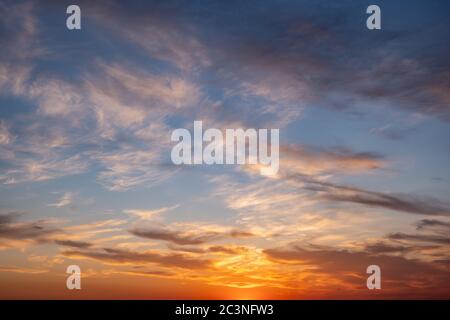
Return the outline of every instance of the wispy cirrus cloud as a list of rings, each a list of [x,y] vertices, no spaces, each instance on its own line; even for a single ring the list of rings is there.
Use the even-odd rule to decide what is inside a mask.
[[[56,207],[58,208],[67,206],[72,204],[74,199],[74,197],[73,193],[67,192],[66,192],[56,201],[58,202],[48,204],[48,206],[52,207]]]
[[[5,122],[4,121],[0,121],[0,145],[6,145],[12,142],[13,138],[13,137],[9,131]]]
[[[157,209],[152,210],[132,209],[128,209],[124,210],[124,212],[132,216],[145,220],[149,220],[160,217],[160,215],[175,209],[179,207],[179,205],[175,205],[173,206],[168,207],[164,207]]]

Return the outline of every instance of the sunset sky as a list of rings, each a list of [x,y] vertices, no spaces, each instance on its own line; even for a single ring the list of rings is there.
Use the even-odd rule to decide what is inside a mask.
[[[371,299],[450,298],[450,2],[446,1],[82,1],[0,1],[0,299],[132,299]],[[171,132],[177,128],[192,128],[194,120],[202,120],[204,128],[280,128],[280,168],[276,176],[262,176],[255,165],[173,165],[171,161]],[[382,30],[366,29],[366,8],[372,3],[381,7]],[[71,4],[80,5],[82,30],[66,29],[66,7]],[[66,269],[70,265],[80,265],[82,290],[66,289]],[[368,290],[366,269],[370,264],[381,267],[382,290]]]

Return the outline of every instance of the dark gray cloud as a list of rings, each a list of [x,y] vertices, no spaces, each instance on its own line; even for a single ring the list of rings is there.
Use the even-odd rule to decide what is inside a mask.
[[[131,273],[136,275],[149,276],[154,276],[167,277],[175,275],[175,274],[168,271],[158,270],[128,270],[127,273]]]
[[[418,250],[422,247],[412,246],[396,245],[387,243],[382,241],[365,245],[365,250],[370,253],[377,254],[401,253],[405,253]]]
[[[239,230],[233,230],[228,233],[230,237],[235,238],[246,238],[255,236],[252,232]]]
[[[161,228],[152,228],[138,227],[128,231],[132,234],[143,238],[167,241],[175,244],[182,245],[196,245],[203,244],[222,239],[229,237],[234,238],[241,238],[250,237],[254,235],[248,231],[233,230],[229,232],[217,232],[213,231],[209,232],[184,232],[180,231]]]
[[[52,243],[63,246],[78,248],[90,248],[93,244],[88,242],[64,239],[64,230],[56,227],[53,221],[44,219],[33,221],[25,221],[23,222],[18,219],[27,214],[23,212],[8,212],[10,213],[0,214],[0,238],[14,240],[30,240],[39,243]]]
[[[324,198],[334,201],[351,202],[365,205],[373,207],[380,207],[392,210],[416,214],[443,216],[450,216],[450,208],[446,205],[441,205],[438,199],[407,195],[393,195],[354,188],[347,188],[337,187],[342,191],[351,191],[348,193],[334,192],[330,192],[324,195]]]
[[[207,250],[203,248],[195,246],[181,245],[177,245],[170,243],[167,246],[168,249],[175,251],[183,252],[196,253],[207,253]]]
[[[241,247],[223,246],[212,246],[208,248],[209,253],[210,252],[219,253],[229,254],[231,255],[240,254],[244,251],[246,251],[246,249],[245,247]]]
[[[366,268],[370,265],[376,265],[380,266],[382,274],[382,286],[386,293],[392,290],[406,290],[414,288],[414,294],[420,294],[421,290],[416,287],[417,282],[421,282],[421,289],[424,289],[426,294],[430,296],[430,292],[425,289],[436,288],[437,292],[431,294],[441,295],[445,291],[447,295],[450,291],[450,270],[441,268],[437,263],[427,263],[412,259],[407,259],[403,257],[374,254],[367,252],[361,252],[342,250],[329,249],[325,248],[312,250],[303,248],[299,246],[296,245],[283,248],[266,249],[264,252],[269,258],[280,263],[292,263],[296,262],[301,265],[313,267],[316,272],[330,274],[330,277],[336,278],[365,289],[365,281],[360,278],[366,279]],[[348,277],[351,274],[360,276]]]
[[[450,222],[446,222],[438,220],[430,219],[422,219],[424,220],[420,220],[417,224],[417,230],[432,228],[437,228],[442,229],[440,228],[446,229],[450,228]]]
[[[11,223],[18,220],[18,218],[19,218],[25,214],[24,212],[19,212],[13,211],[15,212],[10,212],[2,214],[0,214],[0,225],[3,225]]]
[[[297,173],[293,174],[288,172],[284,175],[286,179],[301,183],[300,187],[316,193],[319,198],[331,201],[355,203],[372,207],[383,208],[407,213],[434,216],[450,216],[450,204],[433,197],[405,194],[390,194],[362,189],[318,180],[311,176]]]
[[[72,247],[79,248],[88,248],[92,246],[92,243],[82,241],[66,240],[54,240],[55,243],[62,246]]]
[[[17,240],[27,240],[46,241],[46,238],[60,231],[60,230],[54,227],[52,221],[44,219],[28,222],[22,222],[16,221],[25,213],[19,212],[9,212],[11,213],[1,214],[0,217],[0,238],[10,239]]]
[[[418,232],[419,233],[411,234],[400,232],[396,232],[388,234],[381,240],[377,242],[368,244],[364,247],[367,252],[377,254],[381,254],[398,253],[402,254],[413,253],[420,253],[428,255],[433,259],[437,257],[447,257],[450,253],[450,239],[448,236],[448,223],[437,220],[427,219],[423,219],[416,223]]]
[[[75,256],[78,257],[85,257],[105,262],[122,264],[135,263],[153,263],[169,267],[176,267],[188,269],[202,269],[210,267],[211,262],[209,260],[192,258],[182,254],[163,254],[156,251],[140,252],[109,248],[102,248],[104,249],[92,250],[69,250],[61,252],[63,255],[71,257]]]
[[[130,230],[131,234],[144,238],[162,240],[172,242],[176,244],[183,245],[194,245],[206,243],[211,241],[216,240],[222,237],[221,233],[214,232],[210,232],[201,234],[190,234],[182,233],[170,230],[158,229],[137,228]]]
[[[192,247],[181,245],[180,246],[169,244],[168,247],[171,250],[176,251],[196,253],[221,253],[233,255],[238,254],[240,254],[248,250],[246,249],[248,248],[241,246],[219,245],[210,246],[206,248]]]
[[[280,154],[282,161],[281,166],[286,169],[309,173],[328,173],[342,173],[352,173],[369,172],[369,171],[382,168],[385,164],[386,160],[384,156],[375,152],[357,152],[349,148],[343,147],[327,147],[329,148],[297,144],[289,144],[280,146]]]
[[[445,245],[450,245],[450,238],[448,237],[435,235],[421,234],[409,234],[397,232],[398,233],[393,233],[388,235],[388,238],[392,240],[403,240],[419,242],[435,243]]]

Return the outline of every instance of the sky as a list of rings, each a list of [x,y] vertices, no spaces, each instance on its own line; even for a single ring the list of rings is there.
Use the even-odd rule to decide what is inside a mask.
[[[81,9],[81,30],[66,29],[68,1],[0,1],[0,299],[450,299],[450,42],[449,1],[194,1],[76,1]],[[171,132],[178,127],[192,129],[195,120],[203,121],[203,128],[276,128],[280,130],[280,166],[277,175],[263,176],[255,165],[174,165],[171,161]],[[381,30],[366,29],[366,8],[373,3],[381,8]],[[81,290],[66,289],[66,267],[77,264],[81,270]],[[381,290],[367,290],[367,266],[378,265],[381,270]]]

